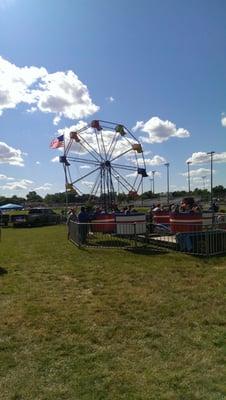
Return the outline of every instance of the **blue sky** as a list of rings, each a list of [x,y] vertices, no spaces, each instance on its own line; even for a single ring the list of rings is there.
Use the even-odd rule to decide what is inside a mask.
[[[197,1],[173,0],[120,0],[109,1],[101,0],[0,0],[0,183],[0,195],[25,195],[33,189],[42,195],[64,191],[64,179],[61,165],[53,160],[61,151],[49,149],[49,142],[62,130],[98,119],[120,122],[127,126],[142,143],[148,171],[156,170],[155,191],[164,191],[166,187],[166,162],[170,162],[170,180],[171,190],[187,189],[186,173],[187,169],[186,161],[191,160],[192,187],[203,187],[203,175],[206,187],[209,187],[210,167],[209,160],[205,153],[212,150],[216,152],[214,164],[214,185],[221,184],[226,185],[225,169],[226,163],[226,23],[226,2],[222,0],[201,0]],[[75,176],[84,172],[77,166],[72,166]],[[150,181],[147,177],[143,189],[150,189]],[[87,185],[83,191],[89,191]],[[128,158],[125,163],[132,162]]]

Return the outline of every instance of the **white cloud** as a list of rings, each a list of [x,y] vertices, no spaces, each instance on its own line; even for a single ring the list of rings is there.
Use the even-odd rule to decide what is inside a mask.
[[[38,161],[36,161],[36,165],[40,165],[40,162]]]
[[[31,104],[32,106],[27,112],[33,112],[37,109],[43,112],[56,114],[53,124],[57,124],[62,116],[71,119],[76,119],[85,117],[94,114],[99,108],[91,100],[87,86],[81,82],[76,74],[72,71],[68,71],[64,72],[60,71],[50,74],[45,68],[32,66],[18,67],[0,56],[0,116],[5,109],[10,109],[14,108],[21,103]]]
[[[192,154],[192,156],[185,162],[192,162],[192,164],[200,164],[209,163],[210,161],[210,155],[209,155],[205,152],[196,152]],[[213,161],[218,163],[222,163],[226,162],[226,152],[221,152],[223,153],[215,153],[213,156]]]
[[[177,128],[173,122],[167,120],[163,121],[158,116],[150,118],[147,122],[137,121],[136,125],[132,129],[134,132],[138,130],[148,134],[147,138],[143,136],[139,139],[145,143],[161,143],[168,140],[171,137],[186,138],[190,136],[190,132],[183,128]]]
[[[210,183],[210,179],[209,179],[205,176],[201,177],[194,177],[193,180],[194,183],[203,183],[201,184],[205,185],[209,183]]]
[[[132,129],[133,132],[137,132],[135,131],[140,130],[144,127],[144,122],[142,121],[137,121],[136,124]]]
[[[162,176],[161,172],[157,171],[156,170],[154,176],[156,177],[160,177],[159,178]],[[151,177],[152,177],[153,173],[152,175],[152,171],[150,171],[146,173]]]
[[[26,190],[32,186],[30,185],[34,182],[33,181],[25,179],[21,179],[21,180],[8,183],[4,184],[6,185],[1,186],[1,189],[6,190],[12,191],[17,190]]]
[[[107,101],[111,103],[114,102],[115,102],[115,98],[112,96],[110,96],[106,98]]]
[[[28,113],[33,113],[37,111],[37,107],[32,107],[28,109],[25,111]]]
[[[87,165],[83,165],[78,168],[82,169],[91,169],[91,167]]]
[[[56,156],[52,158],[51,161],[52,162],[54,163],[59,162],[59,156]]]
[[[51,189],[52,185],[53,184],[48,183],[44,183],[44,184],[38,187],[34,188],[34,191],[39,192],[37,191],[41,192],[39,191],[43,192],[46,192]]]
[[[223,127],[226,127],[226,117],[224,113],[222,113],[221,119],[221,123]]]
[[[31,95],[31,90],[28,88],[31,88],[35,82],[45,76],[47,72],[45,68],[29,67],[24,67],[20,68],[15,65],[4,59],[0,55],[0,115],[4,109],[15,108],[17,104],[22,102],[30,104],[34,102]]]
[[[53,120],[53,124],[55,125],[59,125],[57,124],[59,123],[61,119],[60,116],[56,116]]]
[[[94,185],[94,182],[90,181],[82,181],[81,184],[86,186],[91,187]]]
[[[190,176],[191,178],[200,177],[207,175],[210,175],[211,171],[210,169],[206,168],[200,168],[198,169],[194,169],[190,170]],[[188,172],[184,172],[184,173],[179,174],[186,177],[188,176]],[[213,170],[213,174],[214,173],[217,171]]]
[[[157,166],[162,165],[166,163],[166,159],[164,157],[157,155],[156,155],[151,158],[145,158],[145,164],[148,166]],[[138,161],[140,164],[142,161],[142,159],[139,158]],[[134,163],[136,163],[136,160],[134,160]]]
[[[164,165],[162,164],[166,163],[166,159],[164,157],[157,155],[156,154],[153,158],[149,159],[145,159],[145,161],[146,165],[151,166],[155,166]]]
[[[125,176],[129,178],[130,177],[136,177],[138,175],[137,172],[136,170],[135,172],[128,174]]]
[[[6,176],[7,175],[1,174],[0,175],[0,180],[14,180],[14,178]]]
[[[24,166],[24,161],[22,156],[23,154],[21,150],[19,149],[15,149],[12,147],[3,142],[0,142],[0,164],[6,164],[20,166]]]

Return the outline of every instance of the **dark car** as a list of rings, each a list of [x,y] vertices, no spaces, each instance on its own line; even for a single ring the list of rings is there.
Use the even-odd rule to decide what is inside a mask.
[[[61,217],[50,208],[32,208],[20,214],[14,216],[13,221],[13,226],[40,226],[47,225],[56,224],[60,223]]]

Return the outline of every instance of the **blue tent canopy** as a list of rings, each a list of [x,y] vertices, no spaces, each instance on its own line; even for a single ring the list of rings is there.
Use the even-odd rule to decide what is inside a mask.
[[[11,210],[15,209],[14,210],[18,209],[18,210],[23,208],[23,206],[17,204],[9,203],[7,204],[6,204],[2,206],[0,206],[0,210]]]

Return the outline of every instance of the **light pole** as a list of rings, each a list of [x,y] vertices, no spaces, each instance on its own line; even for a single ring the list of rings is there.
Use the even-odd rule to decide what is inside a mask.
[[[187,161],[188,175],[188,191],[190,195],[191,188],[190,187],[190,165],[192,162],[191,161]]]
[[[153,194],[153,180],[154,179],[150,178],[150,190]]]
[[[213,192],[212,194],[213,188],[213,156],[215,152],[216,151],[212,151],[207,153],[209,156],[210,154],[210,161],[211,173],[211,177],[210,188],[211,186],[210,190],[211,188],[210,193],[211,194],[210,201],[212,206],[213,198]]]
[[[203,188],[205,191],[205,182],[206,176],[202,176],[203,184]]]
[[[118,196],[119,194],[119,176],[117,175],[116,177],[118,185],[117,188]]]
[[[152,171],[152,175],[153,189],[153,196],[155,192],[154,181],[154,176],[156,172],[155,170]]]
[[[143,178],[142,176],[141,186],[142,194],[141,198],[142,202],[142,207],[143,205],[143,197],[144,189],[143,182]]]
[[[167,204],[169,207],[169,166],[170,164],[168,163],[163,164],[167,167]]]

